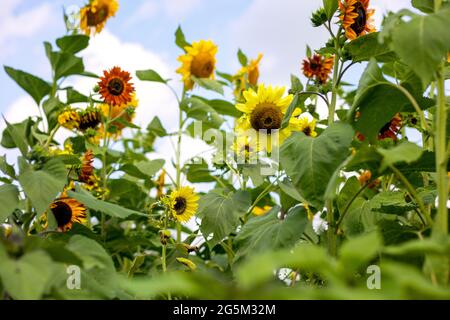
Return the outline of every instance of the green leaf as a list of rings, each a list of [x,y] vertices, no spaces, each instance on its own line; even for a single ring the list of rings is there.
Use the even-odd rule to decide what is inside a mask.
[[[68,191],[68,195],[73,198],[79,201],[85,205],[90,209],[97,211],[102,212],[110,216],[121,218],[126,218],[132,215],[144,216],[145,217],[146,215],[139,212],[122,207],[121,206],[97,199],[87,193],[83,193]]]
[[[236,108],[234,104],[229,102],[225,100],[218,99],[214,99],[212,100],[208,100],[207,103],[210,106],[218,113],[222,115],[232,116],[233,117],[237,117],[241,116],[242,113],[238,110]]]
[[[38,216],[42,214],[47,210],[51,203],[63,189],[66,183],[67,172],[63,163],[57,159],[52,159],[45,164],[41,170],[35,171],[30,167],[21,172],[18,178],[19,181],[22,186],[25,193],[30,200],[38,215]]]
[[[4,156],[0,156],[0,171],[1,171],[5,174],[14,179],[16,179],[16,177],[15,170],[13,166],[7,163],[6,156],[5,154]]]
[[[355,177],[350,177],[346,182],[343,187],[339,193],[337,200],[337,206],[340,213],[342,213],[344,209],[348,204],[357,192],[360,190],[361,186],[357,178]]]
[[[323,0],[323,4],[325,12],[328,18],[328,20],[331,20],[333,17],[338,8],[338,0]]]
[[[340,250],[340,261],[339,259],[340,266],[345,273],[351,274],[356,271],[360,267],[367,263],[377,255],[380,250],[382,245],[382,241],[378,233],[374,232],[369,233],[349,240],[343,244]]]
[[[349,52],[354,62],[370,61],[371,57],[384,62],[392,60],[396,56],[387,44],[380,44],[378,40],[379,34],[378,32],[374,32],[360,37],[346,44],[344,48]]]
[[[27,140],[25,134],[28,128],[28,122],[26,119],[24,122],[11,125],[4,117],[4,120],[7,126],[3,133],[2,138],[1,145],[7,148],[12,148],[17,147],[24,156],[28,153],[28,147]]]
[[[156,115],[152,120],[147,127],[147,131],[159,137],[163,137],[167,135],[167,132],[163,126],[160,120]]]
[[[154,175],[160,170],[161,170],[165,163],[165,159],[154,159],[156,160],[145,161],[141,161],[135,164],[136,168],[145,175],[149,177],[153,176]]]
[[[390,191],[388,192],[381,192],[374,196],[369,202],[371,210],[390,214],[402,214],[412,210],[417,207],[414,203],[410,202],[406,202],[405,198],[406,194],[401,191]]]
[[[165,80],[155,71],[150,69],[148,70],[140,70],[136,71],[136,75],[140,80],[145,81],[158,82],[163,83],[167,83],[167,80]]]
[[[50,61],[55,74],[54,76],[56,80],[58,80],[63,77],[66,77],[72,75],[81,75],[84,71],[84,66],[82,58],[77,57],[72,54],[63,52],[52,52],[51,55]]]
[[[299,78],[296,76],[292,74],[291,75],[291,92],[295,94],[298,93],[302,92],[304,88]]]
[[[191,46],[191,44],[186,41],[185,36],[180,26],[179,25],[175,33],[175,41],[176,45],[184,51],[186,46]]]
[[[20,70],[14,69],[7,66],[3,66],[6,72],[15,82],[31,96],[38,106],[43,97],[44,97],[50,93],[51,89],[50,84],[43,80],[35,76]]]
[[[417,9],[425,13],[433,13],[434,11],[434,0],[412,0],[412,6]]]
[[[89,102],[89,97],[86,96],[77,91],[72,88],[67,88],[66,93],[67,91],[67,104],[71,104],[85,102]]]
[[[0,204],[1,202],[0,211],[0,223],[4,221],[19,205],[19,192],[16,186],[14,185],[5,184],[0,186]]]
[[[49,256],[44,251],[35,251],[30,253],[27,253],[18,260],[13,260],[7,259],[6,261],[2,259],[2,263],[0,265],[0,275],[4,288],[13,299],[18,300],[33,300],[40,299],[44,293],[45,289],[53,274],[53,263]]]
[[[278,218],[280,207],[276,206],[263,216],[255,217],[251,219],[243,226],[241,231],[238,235],[235,240],[241,243],[235,259],[248,255],[276,249],[284,248],[293,246],[301,237],[308,223],[307,214],[303,206],[299,206],[291,208],[283,220]]]
[[[294,133],[282,146],[280,154],[281,163],[302,197],[309,203],[318,208],[323,207],[324,195],[328,183],[335,171],[346,158],[349,153],[349,149],[354,133],[351,127],[346,124],[338,123],[326,129],[319,137],[315,138],[308,137],[301,133]]]
[[[211,248],[213,247],[232,232],[235,230],[239,223],[239,218],[245,214],[250,205],[250,196],[248,192],[240,191],[234,194],[223,195],[219,190],[213,190],[201,197],[197,216],[202,219],[202,222],[200,228],[206,239],[211,234],[213,234],[212,238],[207,241]]]
[[[201,87],[207,90],[213,91],[218,93],[222,95],[224,94],[224,92],[222,84],[218,81],[210,79],[204,78],[197,78],[193,76],[192,75],[192,80]]]
[[[247,57],[240,48],[237,53],[238,59],[242,67],[243,65],[243,67],[247,66],[248,62],[248,58]]]
[[[391,165],[399,163],[412,163],[417,161],[422,155],[423,149],[415,144],[408,141],[405,141],[400,144],[390,149],[378,149],[378,151],[383,157],[380,170],[383,170]]]
[[[83,50],[88,47],[90,37],[85,35],[76,34],[74,35],[70,35],[59,38],[56,41],[57,46],[63,51],[67,53],[74,54],[79,52]]]
[[[113,268],[114,265],[109,254],[105,250],[98,242],[83,236],[79,235],[73,235],[67,244],[65,248],[71,251],[83,262],[83,268],[87,269],[96,268],[94,267],[103,268]]]
[[[208,167],[208,164],[204,161],[202,159],[201,163],[190,163],[185,165],[184,172],[185,170],[187,180],[192,183],[213,182],[215,181],[214,177],[211,176],[211,171]]]
[[[447,55],[450,50],[450,34],[448,31],[448,21],[450,21],[450,9],[446,8],[436,13],[416,16],[406,23],[400,24],[392,29],[392,38],[391,47],[397,54],[422,80],[424,84],[428,84],[432,80],[439,65]]]

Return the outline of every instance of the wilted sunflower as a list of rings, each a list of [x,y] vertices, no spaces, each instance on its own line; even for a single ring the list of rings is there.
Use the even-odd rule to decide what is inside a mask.
[[[395,140],[397,139],[397,135],[399,132],[401,128],[402,124],[402,120],[401,115],[397,113],[391,120],[391,121],[384,125],[380,131],[379,132],[378,136],[378,140],[382,140],[388,138],[392,138],[390,139]]]
[[[302,131],[306,136],[315,137],[317,136],[317,132],[315,131],[316,121],[315,119],[310,120],[306,117],[300,117],[299,120],[299,131]]]
[[[56,220],[59,230],[63,232],[69,231],[72,227],[74,223],[84,223],[86,219],[86,207],[81,203],[75,199],[71,198],[67,196],[66,192],[63,192],[60,197],[53,202],[50,206],[50,208]]]
[[[277,143],[281,144],[286,138],[290,136],[291,132],[299,130],[299,121],[296,117],[301,113],[301,109],[296,109],[286,128],[280,129],[285,113],[293,98],[291,94],[284,97],[285,87],[273,87],[271,86],[265,87],[262,83],[255,92],[252,88],[243,92],[245,102],[236,104],[236,108],[245,114],[237,121],[236,130],[239,134],[244,134],[250,130],[256,130],[258,133],[258,142],[263,149],[267,148],[267,152],[271,152],[272,146],[271,135],[277,133],[279,134]]]
[[[186,90],[189,90],[193,88],[194,83],[191,77],[192,76],[199,78],[214,78],[214,71],[216,63],[216,59],[215,57],[218,48],[211,40],[200,40],[200,41],[192,43],[192,46],[185,46],[186,54],[179,56],[177,60],[182,63],[181,67],[176,70],[176,72],[182,75],[182,79]]]
[[[77,111],[70,107],[67,107],[58,117],[58,122],[61,126],[70,130],[72,130],[78,128],[79,123],[80,119],[79,115]]]
[[[361,36],[375,31],[373,24],[372,16],[374,15],[375,10],[368,8],[370,0],[344,0],[339,2],[339,9],[341,13],[340,17],[346,36],[349,40],[353,40]]]
[[[77,128],[78,129],[83,132],[87,131],[90,129],[96,129],[100,123],[101,123],[102,119],[100,111],[97,107],[89,107],[86,109],[78,112],[79,118]]]
[[[169,199],[170,211],[173,217],[177,220],[181,222],[185,222],[189,221],[192,216],[194,216],[198,208],[198,204],[199,196],[195,193],[193,188],[189,187],[182,187],[170,193]]]
[[[100,88],[99,93],[103,98],[105,103],[111,105],[116,106],[126,104],[132,101],[132,94],[134,91],[134,87],[132,83],[130,83],[131,77],[129,72],[123,70],[119,67],[114,67],[108,71],[105,70],[98,84]]]
[[[307,78],[311,79],[315,79],[322,84],[326,83],[328,79],[332,69],[333,69],[334,61],[333,57],[329,57],[325,58],[319,54],[314,54],[313,56],[303,60],[303,73]]]
[[[95,30],[95,33],[99,33],[103,28],[108,18],[115,16],[118,9],[119,5],[117,0],[90,0],[88,4],[81,8],[80,13],[80,28],[86,35],[90,35],[92,30]]]
[[[94,155],[92,151],[93,150],[87,150],[83,156],[82,161],[82,163],[78,177],[78,180],[85,183],[89,182],[94,172],[93,162],[94,160]]]

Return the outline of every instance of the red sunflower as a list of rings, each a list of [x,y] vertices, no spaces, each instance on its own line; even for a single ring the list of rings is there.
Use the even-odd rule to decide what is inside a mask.
[[[115,106],[124,104],[129,103],[132,99],[132,94],[135,90],[133,85],[134,84],[130,83],[131,77],[129,72],[123,70],[119,67],[114,67],[108,71],[104,70],[104,76],[100,78],[100,80],[98,84],[100,88],[99,92],[103,98],[105,103]]]

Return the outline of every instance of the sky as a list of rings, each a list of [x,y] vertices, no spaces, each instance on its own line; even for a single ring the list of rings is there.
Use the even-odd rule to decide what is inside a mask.
[[[182,26],[187,39],[191,42],[200,39],[211,39],[218,45],[217,70],[231,74],[240,69],[236,54],[239,47],[252,59],[260,53],[264,55],[261,66],[260,82],[276,85],[288,85],[291,73],[301,77],[300,65],[305,53],[305,47],[318,48],[325,43],[328,37],[323,28],[312,28],[309,18],[312,12],[322,5],[322,0],[127,0],[119,0],[120,6],[117,16],[109,20],[103,32],[92,38],[89,48],[82,53],[86,69],[99,74],[105,69],[118,65],[132,73],[141,69],[155,69],[165,78],[171,78],[176,90],[181,88],[180,78],[175,72],[178,66],[176,59],[181,51],[174,43],[174,33],[178,25]],[[70,9],[81,7],[88,0],[1,0],[0,13],[0,64],[18,68],[48,80],[50,79],[50,69],[42,43],[63,36],[66,32],[62,17],[63,8]],[[156,115],[160,117],[164,125],[169,131],[175,129],[177,116],[176,101],[171,92],[161,84],[147,83],[134,79],[140,104],[137,112],[136,123],[144,127]],[[30,97],[0,69],[0,111],[9,122],[18,122],[30,115],[36,115],[38,110]],[[410,8],[410,0],[371,0],[371,7],[376,9],[376,26],[380,25],[383,14],[389,10],[396,11],[403,8]],[[96,84],[94,79],[76,78],[65,84],[74,85],[76,89],[86,94]],[[203,150],[196,141],[185,139],[185,159]],[[161,157],[168,158],[172,150],[169,142],[162,140],[156,146]],[[345,81],[355,84],[364,66],[359,65],[354,67],[346,76]],[[62,132],[57,137],[62,140],[69,132]],[[3,120],[0,124],[0,131],[4,128]],[[0,154],[6,153],[4,149],[0,149]]]

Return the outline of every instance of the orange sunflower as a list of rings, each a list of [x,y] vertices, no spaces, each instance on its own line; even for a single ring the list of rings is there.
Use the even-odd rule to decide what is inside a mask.
[[[392,138],[390,139],[395,140],[397,139],[397,135],[399,132],[401,128],[402,124],[402,120],[401,115],[397,113],[391,120],[391,121],[384,125],[380,131],[379,132],[378,136],[378,140],[382,140],[388,138]]]
[[[307,78],[312,79],[314,78],[322,84],[326,83],[328,79],[332,69],[333,69],[334,61],[333,57],[327,57],[329,58],[324,57],[319,54],[314,54],[313,56],[303,60],[303,73]]]
[[[130,83],[131,77],[129,72],[123,70],[119,67],[114,67],[108,71],[104,70],[104,76],[100,78],[100,80],[98,84],[100,88],[99,93],[103,98],[105,103],[115,106],[125,104],[131,102],[132,98],[132,94],[135,90],[133,85],[134,84]]]
[[[347,39],[353,40],[361,36],[375,31],[375,27],[373,25],[373,21],[372,17],[374,14],[375,10],[368,8],[370,0],[344,0],[339,2],[339,9],[341,13],[340,18],[343,24],[343,28],[344,28]]]
[[[94,157],[92,150],[87,150],[83,156],[81,168],[78,176],[78,180],[81,182],[88,183],[91,179],[91,177],[94,173],[94,169],[93,165]]]
[[[78,223],[83,224],[86,220],[86,207],[81,203],[75,199],[71,198],[67,196],[66,192],[63,192],[59,198],[54,201],[50,206],[50,209],[54,216],[58,226],[58,229],[63,232],[69,231],[72,227],[74,223]]]

